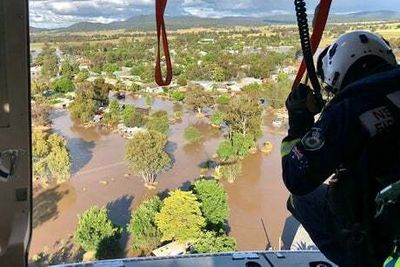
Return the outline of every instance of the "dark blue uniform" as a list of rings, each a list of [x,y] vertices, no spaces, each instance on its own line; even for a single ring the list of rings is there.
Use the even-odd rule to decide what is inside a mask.
[[[350,85],[334,98],[323,111],[319,119],[305,136],[287,136],[283,141],[281,149],[283,175],[284,183],[292,194],[288,202],[288,208],[303,225],[322,252],[331,260],[340,265],[350,265],[375,266],[379,261],[381,265],[390,252],[390,237],[378,233],[379,222],[373,222],[365,230],[364,223],[368,220],[373,221],[373,212],[375,208],[373,202],[377,192],[400,177],[399,135],[400,85],[400,68],[395,68],[378,73]],[[365,240],[373,240],[377,247],[372,248],[365,243],[356,245],[345,239],[351,239],[358,234]],[[361,263],[360,254],[371,253],[376,263]],[[380,243],[387,241],[388,245]],[[354,246],[359,247],[351,251]]]

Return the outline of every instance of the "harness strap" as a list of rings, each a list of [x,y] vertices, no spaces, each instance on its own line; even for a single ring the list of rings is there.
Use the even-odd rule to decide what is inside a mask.
[[[172,67],[169,49],[167,36],[164,18],[164,15],[167,3],[168,0],[156,0],[155,11],[156,16],[157,38],[157,53],[155,71],[155,79],[156,83],[160,86],[166,86],[170,84],[172,79]],[[166,76],[164,81],[162,72],[161,63],[161,40],[162,42],[163,50],[165,58],[166,66]]]
[[[319,46],[328,18],[332,0],[321,0],[319,5],[316,9],[315,15],[313,23],[313,32],[311,38],[311,44],[312,54],[314,55],[316,51]],[[304,59],[303,59],[293,84],[292,90],[296,89],[300,83],[303,77],[306,70],[306,63]]]

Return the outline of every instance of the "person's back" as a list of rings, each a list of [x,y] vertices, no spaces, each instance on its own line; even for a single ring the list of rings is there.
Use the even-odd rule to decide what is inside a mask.
[[[400,69],[392,64],[380,64],[368,75],[360,73],[361,79],[350,80],[345,88],[339,91],[323,111],[319,120],[314,124],[310,118],[304,121],[300,118],[298,110],[290,108],[290,96],[287,102],[292,128],[282,144],[282,161],[284,182],[293,195],[288,202],[288,208],[303,225],[322,252],[330,259],[341,266],[379,266],[390,253],[393,247],[394,234],[390,227],[395,228],[394,224],[382,216],[375,219],[375,196],[381,190],[400,179],[400,147],[399,143],[400,103]],[[321,185],[332,173],[336,173],[329,181],[329,186]],[[374,62],[367,58],[363,58],[369,62]],[[306,94],[304,88],[299,88]]]

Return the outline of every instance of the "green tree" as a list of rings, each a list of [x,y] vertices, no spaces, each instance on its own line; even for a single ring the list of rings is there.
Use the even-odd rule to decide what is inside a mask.
[[[240,96],[242,97],[237,97],[231,100],[230,104],[222,110],[222,115],[224,120],[227,124],[230,132],[229,136],[231,140],[234,133],[239,133],[245,136],[249,135],[249,134],[256,138],[260,137],[262,134],[261,130],[262,114],[262,109],[259,104],[258,99],[248,96]]]
[[[124,124],[128,127],[142,127],[144,124],[145,123],[143,115],[138,111],[136,109],[133,105],[127,105],[123,111],[122,114]]]
[[[220,126],[223,122],[223,119],[221,113],[217,111],[215,111],[211,117],[210,120],[212,124],[212,125],[216,126]]]
[[[62,62],[61,66],[61,70],[60,74],[64,77],[68,78],[70,81],[74,76],[79,70],[79,68],[75,65],[77,64],[73,64],[68,60],[66,60]]]
[[[116,64],[107,63],[103,66],[103,70],[107,73],[108,76],[113,76],[113,74],[114,72],[119,70],[119,66]]]
[[[150,130],[142,132],[136,133],[128,143],[126,153],[126,158],[128,161],[129,168],[134,172],[141,175],[146,185],[151,186],[155,185],[156,176],[170,166],[171,160],[167,153],[165,151],[165,147],[167,143],[167,139],[166,136],[159,132]]]
[[[118,241],[121,236],[121,229],[112,223],[108,216],[106,208],[92,207],[79,216],[79,219],[75,233],[74,240],[86,251],[95,252],[97,259],[101,259],[110,257],[111,252],[106,250],[110,249],[115,250],[115,248],[119,246]]]
[[[230,97],[226,95],[220,95],[217,100],[217,103],[220,105],[228,105],[230,101]]]
[[[76,77],[76,81],[78,82],[82,82],[87,80],[90,76],[90,74],[88,70],[83,70],[79,72]]]
[[[195,127],[193,126],[188,126],[184,131],[184,137],[187,142],[191,144],[194,143],[198,142],[202,139],[202,135],[200,131]]]
[[[104,103],[108,103],[108,96],[110,91],[114,90],[114,87],[110,84],[105,83],[105,80],[102,78],[98,78],[93,82],[92,86],[94,94],[93,100],[94,99]]]
[[[248,155],[251,149],[255,147],[255,143],[254,139],[251,135],[243,136],[242,134],[238,133],[234,133],[232,139],[230,140],[226,140],[221,142],[217,150],[217,154],[219,158],[225,161],[230,161],[234,160],[238,158],[242,158]]]
[[[61,93],[66,93],[71,92],[75,90],[75,87],[73,83],[70,78],[66,77],[61,77],[61,78],[54,81],[53,86],[55,91]]]
[[[202,205],[201,206],[202,213],[205,218],[208,225],[210,229],[214,229],[219,230],[226,222],[228,218],[229,214],[229,210],[227,200],[227,194],[222,186],[215,180],[199,180],[194,183],[194,187],[193,191]]]
[[[55,179],[58,181],[63,181],[69,177],[71,165],[71,157],[67,147],[65,139],[59,135],[55,134],[48,135],[47,133],[38,129],[34,129],[32,136],[32,157],[34,176],[36,177],[40,177],[43,182],[47,182],[51,178]]]
[[[93,117],[95,113],[97,108],[97,104],[94,99],[94,93],[90,83],[82,83],[76,92],[76,96],[74,101],[69,108],[72,119],[78,119],[84,122],[89,122]]]
[[[69,176],[72,163],[70,154],[66,146],[66,142],[64,138],[56,134],[51,134],[48,139],[48,142],[50,146],[50,152],[48,156],[47,155],[47,160],[48,168],[53,178],[58,179],[56,180],[60,181],[66,180]]]
[[[128,230],[132,236],[132,249],[136,251],[140,250],[142,254],[146,255],[158,246],[159,246],[161,238],[161,234],[156,225],[155,218],[156,214],[160,212],[162,206],[162,202],[158,196],[156,196],[142,203],[141,203],[137,209],[132,213],[130,222],[128,226]]]
[[[189,87],[186,93],[185,99],[185,103],[191,108],[199,113],[201,113],[202,109],[206,107],[210,107],[214,104],[212,96],[209,92],[207,92],[200,86],[193,86]]]
[[[217,66],[213,69],[212,76],[213,81],[217,82],[221,82],[225,80],[225,76],[224,71],[221,67]]]
[[[202,216],[200,207],[202,206],[197,200],[196,196],[191,192],[185,192],[177,189],[176,191],[170,192],[168,197],[164,200],[164,204],[160,212],[156,216],[156,223],[162,234],[162,241],[171,240],[176,240],[184,242],[193,239],[198,236],[205,225],[205,220]]]
[[[57,75],[58,71],[58,59],[55,53],[55,49],[51,47],[47,44],[45,44],[45,45],[42,50],[42,51],[38,56],[35,63],[41,65],[41,74],[46,77],[49,78],[54,77]]]
[[[169,122],[168,113],[165,111],[158,111],[154,113],[148,118],[148,119],[146,123],[146,127],[148,130],[152,130],[157,131],[161,133],[166,134],[169,128]]]
[[[110,125],[113,126],[117,125],[120,121],[121,114],[120,110],[119,103],[116,99],[113,99],[110,103],[108,107],[108,112],[104,114],[104,121]]]
[[[172,99],[178,102],[180,102],[184,100],[185,98],[185,94],[182,92],[176,90],[172,92],[171,95]]]
[[[236,241],[232,238],[224,234],[218,234],[212,231],[208,231],[200,234],[195,240],[193,244],[194,250],[198,253],[211,253],[228,252],[232,252],[236,250]]]
[[[49,86],[46,82],[38,80],[36,80],[32,82],[31,86],[31,90],[33,95],[42,95],[45,91],[49,90]]]

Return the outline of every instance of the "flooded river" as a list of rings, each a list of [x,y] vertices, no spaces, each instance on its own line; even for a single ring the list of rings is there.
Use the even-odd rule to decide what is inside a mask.
[[[73,161],[72,170],[72,178],[68,182],[36,194],[34,198],[34,226],[31,247],[31,255],[47,250],[51,251],[60,242],[67,240],[73,233],[76,226],[78,215],[91,206],[105,206],[109,209],[111,218],[115,224],[125,225],[129,222],[131,211],[144,200],[159,192],[163,192],[187,185],[199,176],[201,171],[199,164],[213,157],[221,137],[220,132],[192,114],[185,112],[182,122],[171,125],[169,137],[168,150],[173,156],[174,164],[172,168],[159,176],[157,190],[146,190],[141,179],[129,173],[124,157],[126,141],[118,134],[96,128],[84,128],[78,123],[71,120],[67,111],[58,110],[53,113],[53,129],[67,138]],[[264,126],[264,136],[259,143],[267,140],[273,143],[274,149],[268,157],[259,152],[246,158],[243,162],[242,174],[233,184],[223,183],[229,197],[230,215],[229,219],[230,235],[236,238],[239,250],[261,250],[266,248],[269,239],[274,248],[278,248],[280,236],[292,235],[286,231],[293,231],[287,227],[290,220],[286,207],[287,191],[282,183],[279,146],[283,137],[268,126]],[[193,145],[186,145],[183,136],[184,128],[193,123],[204,135],[203,142]],[[166,100],[153,99],[152,108],[166,110],[171,113],[182,108]],[[129,98],[126,102],[145,107],[143,98]],[[127,237],[122,241],[126,251],[126,256],[130,256]]]

